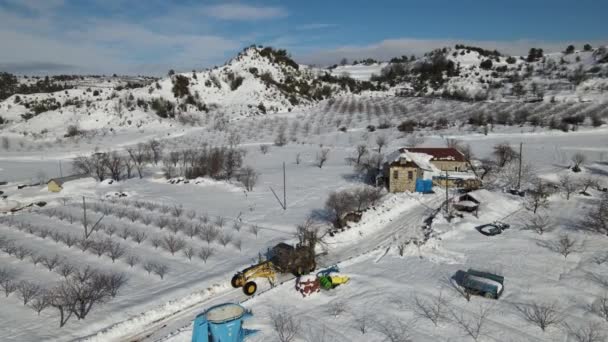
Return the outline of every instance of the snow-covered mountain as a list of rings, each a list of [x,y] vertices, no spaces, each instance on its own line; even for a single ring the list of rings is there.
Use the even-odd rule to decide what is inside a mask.
[[[362,93],[383,95],[430,96],[462,100],[492,101],[603,102],[608,98],[608,49],[587,47],[583,50],[545,54],[533,48],[527,57],[504,56],[497,52],[474,47],[460,46],[435,50],[418,59],[404,57],[392,59],[390,63],[377,63],[335,67],[329,70],[300,65],[293,61],[285,50],[250,46],[222,66],[207,70],[182,73],[171,72],[163,79],[140,78],[133,82],[120,77],[98,78],[91,77],[79,80],[66,80],[56,88],[44,83],[39,88],[50,90],[41,93],[21,94],[14,90],[0,104],[0,126],[5,131],[17,133],[50,132],[54,135],[75,134],[80,130],[114,130],[123,128],[168,127],[175,125],[202,123],[220,125],[234,118],[290,111],[300,106],[309,106],[328,98]]]
[[[496,51],[485,50],[480,48],[458,45],[454,48],[438,49],[426,54],[421,58],[413,60],[408,58],[398,59],[385,67],[371,79],[387,84],[397,91],[406,95],[423,96],[438,96],[466,100],[531,101],[589,101],[606,99],[608,88],[608,48],[602,47],[595,49],[588,46],[582,51],[571,50],[564,52],[545,54],[539,49],[531,49],[529,56],[505,56]]]
[[[12,131],[65,131],[67,126],[74,126],[84,130],[125,127],[139,128],[146,126],[175,124],[175,120],[183,124],[200,122],[223,121],[236,117],[290,111],[296,106],[309,105],[336,95],[355,93],[370,88],[370,83],[335,77],[325,71],[296,64],[284,50],[251,46],[220,67],[207,70],[182,73],[170,72],[168,77],[156,81],[144,82],[128,87],[103,81],[54,92],[30,94],[14,94],[0,103],[0,115]]]

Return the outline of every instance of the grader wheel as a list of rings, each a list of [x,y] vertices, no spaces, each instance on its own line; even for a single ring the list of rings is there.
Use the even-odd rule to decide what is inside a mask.
[[[243,286],[242,281],[242,276],[241,276],[238,274],[235,274],[231,280],[231,284],[233,288],[238,288],[242,286]]]
[[[257,288],[257,284],[253,281],[248,281],[243,287],[243,291],[246,295],[250,296],[254,294],[256,292]]]

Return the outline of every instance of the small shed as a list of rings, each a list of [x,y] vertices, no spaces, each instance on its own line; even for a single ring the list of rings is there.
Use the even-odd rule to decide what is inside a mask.
[[[89,176],[85,174],[79,174],[77,175],[72,175],[64,177],[50,179],[47,183],[48,189],[48,191],[53,192],[60,192],[63,188],[64,183],[75,180],[87,177]]]
[[[490,192],[484,189],[473,191],[462,195],[458,197],[458,201],[453,204],[454,208],[460,211],[471,212],[477,213],[480,206],[484,203],[489,203],[494,197]]]

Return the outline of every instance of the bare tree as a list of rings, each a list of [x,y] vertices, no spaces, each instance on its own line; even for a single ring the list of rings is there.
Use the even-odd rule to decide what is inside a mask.
[[[98,240],[93,243],[90,248],[98,257],[100,257],[106,253],[109,249],[112,243],[111,239],[107,239],[103,240]]]
[[[595,206],[591,207],[580,222],[579,226],[586,230],[597,233],[608,235],[608,194],[605,192]]]
[[[55,254],[54,256],[50,257],[46,257],[40,262],[50,271],[52,271],[62,263],[62,259],[59,255]]]
[[[24,246],[17,246],[14,254],[19,260],[22,260],[29,256],[32,252],[27,248]]]
[[[215,220],[215,224],[220,228],[224,226],[225,222],[225,218],[219,215],[218,215]]]
[[[496,159],[497,165],[501,168],[512,161],[518,158],[519,154],[506,142],[498,144],[496,146],[495,144],[493,153]]]
[[[113,263],[118,259],[119,259],[126,253],[126,249],[120,243],[116,242],[110,242],[108,246],[107,254],[111,259]]]
[[[356,202],[357,210],[359,211],[367,208],[370,206],[376,205],[379,200],[382,196],[382,189],[370,186],[365,186],[354,189],[352,193]]]
[[[83,252],[85,252],[94,244],[94,240],[90,240],[84,237],[82,237],[77,243],[78,248]]]
[[[231,242],[233,238],[231,234],[227,232],[223,233],[219,236],[218,243],[219,241],[221,245],[225,247]]]
[[[209,258],[214,254],[214,250],[211,247],[207,246],[203,246],[199,251],[198,256],[206,263]]]
[[[259,145],[259,148],[262,154],[264,154],[264,155],[268,153],[270,146],[266,144],[261,144],[263,145]]]
[[[443,297],[441,290],[437,296],[433,296],[429,299],[425,299],[415,296],[413,300],[413,305],[414,311],[417,316],[421,318],[425,318],[429,320],[437,327],[441,320],[447,319],[448,308],[447,310],[448,301]]]
[[[327,161],[330,150],[327,148],[323,148],[316,154],[315,165],[320,168],[322,168],[326,161]]]
[[[411,326],[414,322],[405,322],[400,319],[391,318],[380,321],[380,320],[375,323],[375,330],[376,330],[385,337],[384,341],[391,342],[411,342],[410,334]]]
[[[369,329],[372,322],[371,321],[371,317],[368,311],[366,310],[362,311],[358,311],[355,315],[353,320],[354,322],[354,328],[358,330],[361,334],[365,334]]]
[[[342,227],[342,219],[345,214],[357,208],[357,200],[351,191],[347,190],[336,192],[331,192],[328,198],[325,203],[326,210],[330,213],[332,221],[336,227]]]
[[[519,312],[526,321],[539,327],[540,327],[543,332],[550,326],[560,323],[562,320],[562,314],[555,303],[548,304],[536,302],[532,302],[528,304],[514,304],[515,309]]]
[[[564,327],[569,337],[570,337],[576,342],[602,342],[607,340],[607,336],[603,332],[603,328],[596,323],[589,323],[584,326],[573,327],[565,323]]]
[[[528,191],[528,195],[526,198],[527,206],[528,210],[532,210],[535,215],[539,208],[547,208],[549,204],[548,200],[549,192],[546,185],[539,179],[534,182],[534,188]]]
[[[549,232],[553,230],[552,223],[549,216],[543,215],[533,215],[523,227],[523,229],[527,230],[531,230],[535,232],[540,235],[544,234],[545,232]]]
[[[11,279],[8,279],[1,282],[0,281],[0,286],[2,289],[5,295],[5,297],[7,297],[17,289],[17,283],[15,282]]]
[[[168,227],[169,227],[169,230],[175,234],[179,231],[181,230],[184,225],[184,224],[181,220],[176,218],[176,219],[171,220]]]
[[[257,225],[252,225],[249,227],[249,231],[257,237],[259,233],[260,227]]]
[[[568,174],[564,174],[559,177],[559,180],[560,188],[566,195],[566,199],[568,200],[570,199],[570,195],[575,192],[580,188],[580,183],[576,180],[572,178]]]
[[[192,210],[188,210],[185,215],[186,215],[186,216],[189,220],[193,220],[195,219],[197,214],[196,211]]]
[[[193,256],[195,255],[195,251],[193,247],[191,246],[187,246],[189,247],[184,248],[183,252],[184,256],[185,256],[191,261]]]
[[[285,308],[278,308],[271,310],[270,317],[271,323],[274,330],[280,342],[290,342],[294,340],[296,336],[300,331],[301,326],[300,321]]]
[[[167,273],[169,268],[168,267],[167,265],[158,263],[154,266],[153,272],[157,275],[162,279],[164,279],[164,277]]]
[[[148,142],[148,149],[152,159],[155,165],[158,165],[158,163],[161,159],[162,158],[162,154],[163,146],[158,140],[153,139]]]
[[[599,187],[599,181],[597,178],[589,176],[590,177],[585,177],[581,179],[580,184],[583,189],[581,191],[582,194],[587,194],[588,187],[589,188],[595,188]]]
[[[180,205],[174,205],[171,210],[172,217],[173,216],[177,218],[181,217],[184,211],[183,207],[180,203]]]
[[[219,230],[213,226],[209,224],[203,225],[203,226],[201,230],[200,237],[209,244],[216,240],[219,234]]]
[[[356,147],[355,154],[356,155],[355,160],[356,165],[359,165],[361,162],[362,157],[369,153],[366,145],[362,144],[361,144]]]
[[[67,235],[64,235],[62,240],[64,244],[70,248],[72,248],[77,242],[78,244],[78,238],[70,234],[65,234]],[[106,228],[106,232],[107,234],[107,230]]]
[[[252,191],[257,182],[259,175],[252,167],[247,166],[241,169],[237,176],[237,178],[245,187],[247,191]]]
[[[35,297],[31,299],[29,306],[35,311],[37,312],[38,316],[39,316],[41,312],[45,309],[50,306],[50,296],[48,291],[43,289],[41,289],[35,296]]]
[[[132,240],[139,244],[146,240],[147,236],[148,235],[144,232],[140,231],[135,231],[131,234]]]
[[[606,293],[599,297],[591,304],[589,308],[591,312],[608,322],[608,293]]]
[[[146,164],[149,159],[148,151],[146,147],[143,143],[139,143],[135,148],[128,148],[127,151],[136,168],[138,172],[139,178],[143,178],[143,174]]]
[[[154,271],[156,264],[155,262],[147,261],[142,266],[146,272],[147,272],[149,276],[153,270]]]
[[[186,242],[182,239],[174,236],[175,235],[168,235],[170,236],[165,236],[162,247],[173,255],[177,252],[181,250],[186,246]]]
[[[327,307],[328,313],[333,316],[336,317],[340,316],[343,313],[347,311],[347,307],[346,303],[340,300],[333,300]]]
[[[170,224],[170,220],[168,218],[164,217],[159,217],[156,221],[155,223],[161,230],[165,228],[166,226]]]
[[[185,223],[183,232],[188,235],[191,239],[195,236],[196,236],[200,233],[201,225],[197,223]]]
[[[62,275],[64,278],[68,278],[71,275],[76,271],[76,267],[74,265],[67,263],[63,263],[58,269],[58,273]]]
[[[574,165],[573,164],[572,171],[575,172],[580,172],[581,170],[580,166],[585,162],[586,158],[584,154],[580,153],[577,153],[573,155],[571,159]]]
[[[41,263],[44,258],[44,256],[37,254],[32,254],[31,256],[30,254],[30,259],[33,265],[35,266],[40,263]]]
[[[69,286],[65,283],[61,283],[60,285],[52,289],[49,293],[49,305],[55,308],[59,311],[60,315],[60,320],[59,327],[63,327],[67,322],[73,313],[72,309],[75,304],[74,292],[72,292]]]
[[[126,263],[131,267],[134,267],[139,261],[139,257],[135,255],[128,255],[126,259]]]
[[[119,231],[118,236],[124,240],[126,240],[130,237],[132,233],[130,229],[127,227],[123,227],[123,229]]]
[[[41,289],[39,285],[28,281],[22,281],[17,284],[17,292],[19,296],[23,301],[24,306],[28,304],[30,300],[34,297],[39,293]]]
[[[274,143],[275,145],[280,147],[286,145],[288,141],[286,134],[286,126],[283,125],[279,127],[278,133],[274,141]]]
[[[117,151],[114,151],[105,155],[107,156],[102,160],[105,166],[108,170],[112,179],[119,182],[125,166],[123,157],[119,155]]]
[[[484,334],[485,330],[486,322],[488,318],[492,312],[493,306],[479,306],[478,312],[472,317],[467,317],[463,311],[457,312],[451,309],[451,316],[454,322],[469,336],[476,341]]]
[[[378,153],[381,154],[382,150],[383,147],[387,145],[388,141],[385,135],[380,135],[376,137],[376,141],[375,141],[378,148]]]

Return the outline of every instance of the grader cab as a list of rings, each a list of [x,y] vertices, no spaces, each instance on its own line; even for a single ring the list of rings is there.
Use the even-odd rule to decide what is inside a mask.
[[[314,252],[311,252],[310,248],[302,246],[294,247],[284,243],[280,243],[269,250],[268,260],[249,267],[235,274],[231,281],[231,285],[235,288],[242,287],[245,294],[251,296],[257,291],[257,285],[253,279],[260,278],[267,278],[273,285],[276,280],[276,273],[291,273],[297,276],[314,271],[316,267]]]

